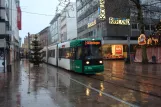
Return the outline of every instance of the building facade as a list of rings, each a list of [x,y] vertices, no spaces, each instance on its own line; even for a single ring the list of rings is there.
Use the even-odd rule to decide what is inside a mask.
[[[24,39],[24,43],[22,44],[23,52],[24,57],[28,58],[29,54],[29,50],[30,52],[29,48],[31,48],[31,43],[34,38],[32,37],[36,34],[29,34],[28,32],[28,37],[27,35]]]
[[[60,38],[61,42],[69,40],[76,39],[77,37],[77,29],[76,14],[76,3],[74,2],[69,2],[63,10],[62,9],[61,16],[61,23],[60,28],[61,26],[60,31]]]
[[[48,37],[49,31],[49,27],[47,27],[45,28],[38,33],[40,40],[41,46],[44,47],[48,45]]]
[[[54,18],[51,20],[49,30],[48,43],[50,45],[55,43],[60,42],[60,20],[61,22],[60,14],[56,14]]]
[[[127,57],[128,46],[126,45],[131,44],[130,48],[132,52],[133,50],[133,45],[138,44],[137,40],[140,34],[140,32],[137,20],[137,16],[133,15],[132,11],[136,11],[136,8],[128,8],[132,5],[129,4],[132,2],[127,2],[127,0],[113,0],[115,1],[107,0],[89,0],[85,1],[81,0],[76,0],[77,4],[77,18],[78,38],[99,38],[102,40],[103,48],[102,47],[103,52],[103,56],[106,58],[115,58],[113,59],[119,58],[123,58]],[[153,22],[159,20],[158,16],[156,19],[151,19],[151,23],[150,25],[150,23],[146,21],[148,16],[147,17],[144,13],[145,24],[146,22],[145,29],[145,34],[148,35],[152,32],[154,23],[152,23]]]
[[[10,63],[10,57],[9,59],[10,54],[10,46],[11,38],[9,34],[6,32],[9,31],[9,8],[8,10],[9,6],[9,0],[0,0],[0,42],[1,40],[0,47],[0,62],[2,62],[2,61],[4,58],[5,57],[6,61],[5,59],[5,65],[7,65],[7,67]],[[0,63],[0,67],[4,66],[2,64],[2,63]],[[6,48],[6,51],[4,51],[4,48]],[[6,53],[5,56],[4,56],[4,53]],[[8,59],[6,59],[7,57]]]
[[[76,3],[74,2],[69,2],[62,10],[61,12],[56,14],[54,18],[51,20],[50,24],[48,41],[48,45],[51,45],[56,43],[63,42],[69,40],[76,39],[77,37],[77,30],[76,13]]]
[[[19,59],[19,30],[21,30],[21,26],[18,25],[21,25],[21,11],[19,3],[19,0],[0,0],[0,39],[1,39],[5,38],[6,40],[7,46],[6,44],[7,52],[6,56],[7,58],[7,65],[10,65],[14,60]],[[14,10],[16,11],[13,11]]]
[[[77,0],[77,24],[78,32],[77,30],[78,36],[78,38],[96,38],[100,36],[101,37],[103,32],[102,31],[105,25],[103,22],[101,26],[100,23],[99,25],[100,21],[98,18],[99,14],[98,10],[99,4],[99,0],[92,0],[82,1],[81,3],[81,0]]]

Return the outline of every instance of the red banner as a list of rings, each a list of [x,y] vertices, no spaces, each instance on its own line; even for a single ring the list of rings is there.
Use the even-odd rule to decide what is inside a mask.
[[[115,54],[122,54],[122,45],[115,45]]]
[[[19,7],[17,7],[17,26],[20,31],[21,29],[21,8]]]

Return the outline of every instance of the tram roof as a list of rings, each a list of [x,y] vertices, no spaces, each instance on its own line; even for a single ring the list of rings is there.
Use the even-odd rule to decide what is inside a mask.
[[[73,41],[80,41],[93,40],[102,40],[98,38],[94,39],[88,38],[84,38],[82,39],[70,40]]]

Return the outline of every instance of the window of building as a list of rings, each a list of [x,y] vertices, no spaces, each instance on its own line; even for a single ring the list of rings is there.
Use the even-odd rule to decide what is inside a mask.
[[[96,33],[96,29],[93,30],[93,35],[94,37],[97,36]]]
[[[155,29],[155,25],[150,25],[152,31],[156,30]]]
[[[150,30],[150,26],[148,25],[146,25],[144,26],[145,30]]]
[[[89,4],[86,5],[88,10],[89,7]]]
[[[77,1],[77,7],[81,6],[81,5],[80,1]]]
[[[80,15],[80,11],[77,12],[78,18]]]
[[[97,24],[97,29],[99,29],[99,24]]]
[[[138,29],[138,24],[132,24],[132,29]]]

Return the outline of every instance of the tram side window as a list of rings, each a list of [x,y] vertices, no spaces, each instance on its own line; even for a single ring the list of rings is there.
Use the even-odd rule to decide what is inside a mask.
[[[59,49],[59,58],[66,58],[66,48],[61,48],[63,49]]]
[[[65,58],[70,59],[71,55],[70,48],[66,48],[65,53]]]
[[[62,56],[62,51],[63,50],[59,49],[59,58],[63,57]]]
[[[55,59],[55,50],[49,50],[49,57],[54,57]]]
[[[56,58],[55,57],[55,50],[56,49],[52,50],[52,57]]]
[[[64,47],[62,50],[62,58],[66,58],[66,49]]]
[[[64,58],[64,54],[63,56],[64,52],[64,49],[59,49],[59,58]]]
[[[71,57],[71,52],[70,48],[61,48],[63,49],[59,49],[59,58],[63,58],[70,59]]]
[[[76,54],[75,52],[75,48],[70,48],[70,59],[75,59],[75,55],[76,57],[75,53]]]
[[[48,51],[48,56],[51,57],[51,50]]]
[[[82,47],[78,47],[77,49],[76,58],[77,59],[82,59]]]

